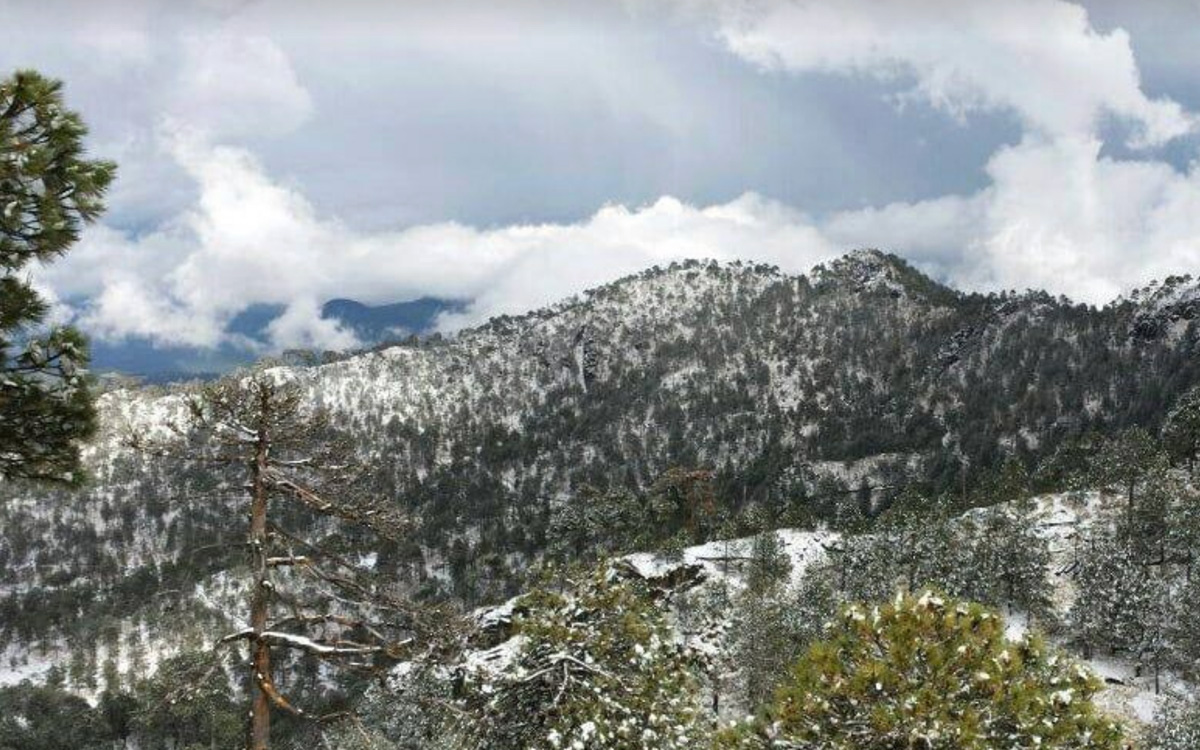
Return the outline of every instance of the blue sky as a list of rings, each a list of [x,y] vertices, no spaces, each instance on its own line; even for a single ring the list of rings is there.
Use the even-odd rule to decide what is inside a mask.
[[[68,98],[93,126],[92,150],[121,164],[108,215],[70,256],[39,273],[39,283],[60,301],[58,311],[96,336],[203,348],[239,343],[227,324],[252,304],[285,306],[269,332],[272,346],[351,347],[354,335],[319,317],[320,303],[337,296],[382,303],[433,295],[474,301],[441,322],[448,329],[540,305],[649,265],[686,257],[765,260],[797,273],[855,246],[895,250],[943,280],[973,289],[1042,287],[1100,305],[1141,282],[1200,266],[1200,173],[1195,168],[1200,85],[1200,2],[1074,3],[1053,0],[843,0],[558,0],[308,3],[261,1],[0,2],[0,67],[33,66],[66,80]]]

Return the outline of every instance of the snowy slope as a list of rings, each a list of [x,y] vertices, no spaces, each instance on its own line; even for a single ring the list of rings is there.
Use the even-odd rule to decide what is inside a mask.
[[[618,575],[640,578],[668,595],[659,598],[677,629],[678,642],[700,653],[714,654],[720,646],[720,634],[734,625],[738,612],[727,608],[719,617],[724,621],[706,623],[702,629],[682,627],[677,609],[682,594],[703,589],[741,588],[745,585],[744,572],[753,538],[714,541],[684,549],[680,555],[670,558],[651,553],[638,553],[619,559],[613,566]],[[1095,526],[1110,523],[1123,509],[1123,499],[1094,492],[1047,494],[1033,499],[1038,529],[1051,541],[1052,560],[1049,572],[1057,615],[1065,615],[1072,597],[1067,576],[1063,574],[1076,552],[1076,541]],[[1156,692],[1152,674],[1138,675],[1131,660],[1099,654],[1087,659],[1073,655],[1107,684],[1096,699],[1100,708],[1121,721],[1135,738],[1154,717],[1170,695],[1190,694],[1197,688],[1168,673],[1161,676],[1161,692]],[[842,538],[834,532],[782,529],[775,532],[791,564],[790,587],[800,585],[811,566],[826,560],[827,554]],[[477,651],[468,651],[460,666],[465,671],[482,673],[483,678],[500,670],[522,646],[519,634]],[[482,632],[504,632],[513,622],[514,599],[498,606],[479,609],[475,614],[476,627]],[[1016,641],[1027,633],[1028,623],[1024,612],[1001,613],[1008,619],[1008,636]],[[723,710],[734,718],[747,708],[733,703]]]
[[[728,482],[730,505],[796,504],[824,481],[852,490],[864,485],[894,487],[916,479],[957,483],[962,465],[983,466],[1005,451],[1050,451],[1074,430],[1120,428],[1132,413],[1153,421],[1176,392],[1200,380],[1186,318],[1174,335],[1130,342],[1128,329],[1138,312],[1165,309],[1162,296],[1095,311],[1036,293],[990,297],[964,295],[937,284],[890,256],[864,250],[799,277],[762,265],[689,263],[644,272],[526,315],[500,318],[449,339],[363,352],[315,367],[281,367],[279,374],[304,384],[314,407],[326,407],[378,467],[379,490],[427,522],[419,540],[401,553],[381,555],[390,574],[412,588],[458,591],[449,560],[457,546],[472,560],[489,550],[495,562],[469,582],[472,602],[507,597],[545,543],[546,516],[587,486],[645,488],[671,466],[709,466]],[[37,669],[44,650],[63,667],[73,656],[52,644],[81,644],[87,659],[75,672],[99,675],[110,658],[123,668],[213,636],[228,625],[218,598],[207,597],[241,561],[230,546],[242,536],[239,485],[131,453],[121,445],[128,431],[161,436],[182,412],[185,387],[115,389],[100,398],[102,432],[84,454],[93,483],[78,492],[0,486],[0,604],[0,639],[14,670]],[[1189,282],[1172,285],[1171,304],[1188,299]]]

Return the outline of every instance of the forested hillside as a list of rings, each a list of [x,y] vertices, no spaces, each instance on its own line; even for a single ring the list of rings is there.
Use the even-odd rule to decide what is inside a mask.
[[[479,328],[327,361],[294,352],[271,372],[302,389],[306,410],[323,411],[368,467],[359,484],[414,521],[409,534],[393,538],[338,530],[305,509],[282,510],[279,525],[312,534],[414,601],[470,608],[504,601],[536,584],[549,567],[640,550],[671,550],[776,528],[866,531],[878,519],[952,504],[955,513],[1015,497],[1004,485],[1018,471],[1025,491],[1066,489],[1081,482],[1104,439],[1137,427],[1156,437],[1181,396],[1200,382],[1200,287],[1189,277],[1172,278],[1099,310],[1042,293],[966,294],[940,285],[893,256],[860,250],[800,277],[760,265],[692,263],[655,268],[524,316],[498,318]],[[89,480],[77,489],[3,484],[0,601],[5,683],[32,677],[89,698],[142,685],[161,663],[175,669],[179,659],[240,627],[244,491],[237,474],[134,449],[131,435],[171,440],[195,385],[112,389],[99,398],[101,432],[83,452]],[[312,667],[308,691],[327,691],[328,675]],[[949,581],[914,573],[913,585]],[[962,595],[995,601],[968,587]]]

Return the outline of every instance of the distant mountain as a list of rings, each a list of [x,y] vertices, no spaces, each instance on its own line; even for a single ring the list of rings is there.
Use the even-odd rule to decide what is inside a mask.
[[[249,344],[240,346],[228,343],[212,349],[186,346],[168,346],[140,337],[131,337],[117,341],[95,340],[91,342],[92,370],[99,373],[116,373],[138,377],[149,383],[164,383],[185,380],[210,378],[239,366],[249,364],[260,356],[253,343],[265,343],[267,326],[285,311],[282,305],[253,305],[234,317],[227,327],[227,332],[243,339]]]
[[[148,382],[161,383],[198,378],[207,378],[250,363],[259,357],[267,344],[267,328],[285,309],[280,305],[253,305],[235,317],[227,328],[228,333],[241,337],[245,345],[227,343],[213,349],[181,346],[165,346],[144,338],[134,337],[115,342],[97,340],[92,342],[92,369],[98,372],[139,376]],[[439,313],[460,310],[463,303],[431,298],[423,298],[412,301],[372,307],[346,298],[328,301],[322,308],[322,318],[337,320],[354,332],[363,344],[370,346],[415,334],[422,335],[430,332]]]
[[[1194,315],[1198,284],[1187,276],[1099,309],[1043,293],[967,294],[936,283],[893,255],[861,250],[799,276],[765,265],[690,262],[648,270],[522,316],[502,316],[446,339],[425,339],[347,356],[323,365],[282,367],[378,465],[372,487],[419,518],[422,526],[403,546],[360,542],[382,574],[422,595],[479,603],[512,595],[541,556],[570,542],[562,534],[581,495],[613,489],[641,497],[673,466],[711,470],[716,501],[728,516],[796,526],[815,525],[838,511],[831,499],[851,494],[877,508],[891,503],[901,488],[966,493],[1009,456],[1031,465],[1082,435],[1140,425],[1156,430],[1178,395],[1200,382],[1200,319]],[[244,563],[238,485],[212,499],[217,477],[121,449],[118,428],[150,429],[180,405],[177,387],[117,389],[101,397],[102,431],[85,455],[92,483],[79,491],[0,487],[0,525],[7,531],[0,545],[0,647],[9,643],[10,675],[38,674],[73,657],[105,627],[121,637],[86,657],[128,674],[133,653],[164,653],[230,629],[223,597],[237,596],[226,571]],[[420,301],[381,309],[339,302],[328,313],[374,333],[433,319],[435,304]]]
[[[335,299],[328,302],[322,307],[321,318],[336,320],[352,331],[365,343],[377,343],[388,340],[396,340],[414,334],[421,334],[431,330],[439,314],[461,310],[464,303],[427,297],[407,302],[375,306],[369,306],[350,299]]]

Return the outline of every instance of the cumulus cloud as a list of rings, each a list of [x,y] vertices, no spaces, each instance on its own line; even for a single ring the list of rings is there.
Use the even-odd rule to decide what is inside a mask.
[[[1025,143],[998,152],[987,165],[994,184],[979,200],[984,204],[984,219],[970,238],[969,249],[980,262],[973,267],[962,266],[957,275],[967,283],[992,287],[1034,286],[1064,291],[1088,302],[1105,302],[1135,284],[1174,273],[1195,272],[1200,264],[1200,176],[1194,165],[1186,172],[1178,172],[1165,163],[1154,161],[1125,161],[1102,156],[1099,140],[1062,141]]]
[[[352,334],[319,317],[321,301],[346,295],[370,303],[428,295],[472,301],[465,311],[441,322],[448,330],[504,313],[519,313],[652,265],[688,258],[757,259],[801,271],[836,254],[836,250],[804,216],[783,205],[749,194],[724,204],[698,208],[666,196],[644,207],[606,206],[581,222],[532,224],[480,229],[453,223],[423,225],[396,232],[359,233],[318,212],[299,192],[272,181],[251,153],[176,132],[170,150],[199,185],[197,205],[156,233],[134,238],[107,230],[89,234],[78,250],[42,272],[44,280],[65,294],[92,298],[80,313],[83,326],[103,337],[142,336],[164,343],[211,347],[225,340],[224,328],[236,314],[252,304],[284,305],[286,312],[267,329],[274,347],[344,348],[356,344]]]
[[[987,163],[992,185],[970,197],[955,196],[844,213],[831,217],[824,230],[835,243],[857,244],[881,237],[943,278],[968,289],[1045,289],[1093,304],[1103,304],[1139,285],[1166,275],[1200,271],[1200,174],[1195,166],[1182,173],[1159,161],[1126,161],[1101,156],[1099,140],[1024,142],[1001,150]]]
[[[165,343],[213,346],[228,339],[226,324],[251,303],[283,305],[286,312],[268,328],[273,347],[345,348],[357,344],[351,333],[320,317],[320,302],[343,295],[376,304],[425,295],[472,300],[465,310],[440,321],[447,331],[497,315],[522,312],[649,266],[687,258],[747,259],[775,264],[799,273],[854,246],[881,246],[898,249],[933,273],[969,288],[1045,288],[1097,304],[1108,301],[1133,283],[1193,268],[1200,257],[1200,177],[1153,162],[1125,162],[1099,157],[1099,142],[1020,144],[1000,151],[987,167],[994,184],[976,195],[842,212],[817,220],[780,203],[751,193],[721,205],[695,206],[667,196],[643,206],[609,205],[580,222],[529,224],[482,229],[451,222],[423,225],[396,232],[362,233],[322,215],[296,190],[272,181],[250,152],[177,135],[172,151],[200,188],[197,205],[155,233],[134,238],[107,230],[89,234],[81,248],[44,272],[58,291],[93,298],[80,319],[87,328],[110,339],[135,334]],[[1152,253],[1128,252],[1136,246],[1155,247]]]
[[[1195,121],[1174,101],[1146,96],[1127,34],[1120,28],[1104,35],[1093,29],[1083,6],[1058,0],[955,1],[943,0],[843,0],[835,4],[813,0],[736,0],[719,5],[720,37],[733,53],[766,68],[797,72],[857,73],[912,86],[900,89],[898,101],[917,97],[960,118],[976,110],[1006,108],[1016,112],[1031,130],[1050,137],[1092,134],[1102,116],[1113,115],[1135,127],[1134,143],[1155,145],[1191,131]]]
[[[168,105],[169,117],[204,133],[215,140],[253,136],[260,137],[290,132],[301,125],[311,114],[313,106],[309,93],[300,83],[287,57],[277,44],[265,36],[234,33],[218,29],[185,35],[182,41],[183,56],[178,77]]]

